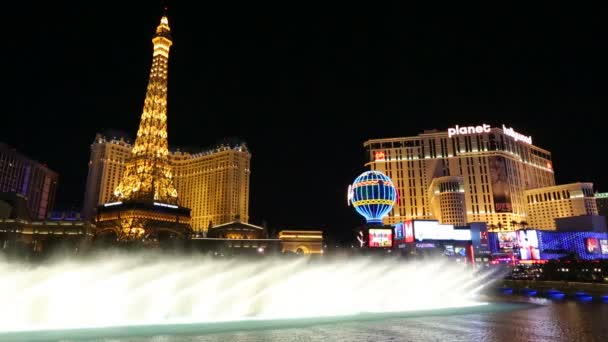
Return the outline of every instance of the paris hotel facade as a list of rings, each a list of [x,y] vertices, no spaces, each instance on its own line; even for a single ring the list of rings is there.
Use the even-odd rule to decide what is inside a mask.
[[[555,187],[554,171],[550,152],[532,144],[532,137],[523,135],[504,125],[498,127],[483,124],[475,126],[455,126],[443,131],[431,130],[412,137],[374,139],[363,142],[367,158],[366,167],[383,172],[392,179],[398,191],[398,202],[385,220],[386,225],[413,219],[437,219],[447,224],[461,225],[465,222],[486,222],[491,230],[514,230],[535,220],[528,215],[532,208],[540,197],[527,194],[529,190]],[[558,217],[566,215],[562,209],[574,201],[569,195],[556,197],[545,209],[545,215],[551,216],[551,211],[555,206]],[[597,209],[590,205],[587,212],[577,214],[597,215]],[[592,191],[580,191],[584,196],[593,197]]]
[[[190,153],[177,150],[169,152],[169,159],[173,168],[173,180],[179,197],[180,205],[191,209],[191,226],[195,232],[206,232],[208,227],[232,221],[237,217],[242,222],[249,222],[249,187],[251,155],[245,144],[220,145],[215,148],[197,153]],[[132,141],[123,137],[109,136],[97,134],[92,144],[91,149],[83,210],[83,215],[89,219],[94,217],[97,206],[110,202],[114,191],[122,179],[126,160],[131,155]]]

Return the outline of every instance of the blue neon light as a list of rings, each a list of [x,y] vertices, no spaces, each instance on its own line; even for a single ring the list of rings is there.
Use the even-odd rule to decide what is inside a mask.
[[[357,177],[349,188],[349,195],[348,193],[349,204],[352,204],[357,212],[365,218],[368,223],[375,224],[382,223],[382,219],[391,211],[395,203],[397,194],[396,190],[391,179],[381,172],[377,171],[367,171]]]
[[[608,234],[599,232],[569,232],[547,231],[537,230],[538,238],[538,247],[540,251],[540,258],[545,260],[556,259],[567,255],[573,253],[580,259],[586,260],[603,259],[608,259],[608,253],[601,247],[606,245],[606,240],[608,240]],[[500,253],[505,251],[501,250],[498,233],[493,232],[488,234],[490,249],[492,253]],[[599,249],[594,249],[588,248],[588,239],[596,239],[599,243]],[[513,251],[517,254],[518,246],[514,246]]]

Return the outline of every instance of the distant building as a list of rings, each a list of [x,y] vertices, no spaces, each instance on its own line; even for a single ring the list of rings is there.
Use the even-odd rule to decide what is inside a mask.
[[[605,193],[596,193],[595,195],[598,212],[599,215],[603,216],[608,217],[608,193],[604,192]]]
[[[88,165],[88,171],[83,208],[83,216],[87,219],[91,219],[95,216],[97,207],[102,204],[109,202],[113,194],[114,190],[120,181],[125,168],[125,161],[130,156],[132,147],[132,142],[122,137],[108,136],[97,134],[91,148],[90,159]]]
[[[95,226],[89,222],[81,219],[78,214],[69,212],[65,213],[54,213],[45,219],[31,220],[27,211],[28,204],[26,198],[18,194],[5,194],[0,194],[0,252],[25,256],[31,256],[51,253],[55,250],[75,253],[83,251],[89,247],[93,237]]]
[[[268,235],[267,228],[243,222],[242,223],[238,217],[236,220],[218,225],[212,227],[208,229],[207,234],[209,238],[238,239],[267,239]]]
[[[181,199],[181,205],[190,208],[192,217],[191,225],[195,232],[205,231],[209,225],[217,225],[228,222],[238,216],[241,222],[247,223],[249,219],[250,166],[251,154],[244,143],[230,145],[226,144],[217,146],[211,149],[194,153],[181,152],[177,151],[170,154],[174,170],[175,184]]]
[[[58,174],[50,169],[46,166],[23,155],[4,143],[0,143],[0,192],[11,192],[19,194],[23,196],[27,199],[27,206],[30,218],[35,219],[44,219],[53,207],[55,200],[56,191],[58,180]]]
[[[179,150],[169,152],[169,157],[173,170],[173,182],[179,195],[180,205],[191,209],[191,225],[194,231],[202,234],[210,225],[217,225],[229,222],[238,215],[243,223],[249,220],[249,187],[251,154],[244,143],[230,145],[221,145],[214,148],[196,153],[183,152]],[[109,202],[123,175],[127,158],[131,155],[132,143],[127,139],[97,134],[92,145],[85,194],[83,214],[85,218],[94,217],[96,206]]]
[[[557,228],[555,220],[561,218],[580,216],[586,216],[599,215],[593,190],[593,183],[575,183],[546,187],[528,190],[525,193],[528,217],[527,218],[527,225],[531,228],[554,230]]]
[[[268,229],[264,226],[259,226],[242,222],[237,218],[236,220],[222,224],[214,226],[208,229],[206,238],[197,237],[192,239],[193,245],[202,250],[218,252],[228,255],[241,254],[249,250],[254,250],[260,253],[266,253],[275,252],[301,254],[299,255],[319,254],[323,253],[323,231],[299,230],[284,230],[279,232],[277,238],[269,236]],[[236,250],[242,251],[238,254]]]
[[[532,144],[532,137],[523,135],[506,126],[494,127],[487,124],[474,126],[455,126],[442,131],[436,130],[426,131],[416,136],[378,139],[371,139],[364,143],[367,160],[365,165],[371,169],[383,172],[391,179],[397,190],[399,201],[384,220],[384,224],[394,224],[408,220],[421,219],[438,219],[431,208],[431,201],[434,197],[428,193],[434,179],[447,176],[460,176],[463,181],[466,222],[486,222],[491,230],[511,230],[518,227],[513,223],[527,220],[524,190],[555,185],[554,171],[550,152]],[[450,210],[455,207],[447,205]]]
[[[278,233],[278,237],[281,242],[282,253],[288,252],[305,255],[312,254],[323,254],[323,231],[301,230],[283,230]]]

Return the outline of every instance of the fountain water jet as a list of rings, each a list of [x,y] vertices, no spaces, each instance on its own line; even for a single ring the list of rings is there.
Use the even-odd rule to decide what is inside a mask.
[[[114,326],[236,321],[251,319],[274,319],[352,315],[363,313],[397,312],[476,305],[472,297],[488,281],[486,277],[477,276],[469,269],[446,260],[407,262],[395,259],[355,258],[341,260],[277,259],[268,258],[252,261],[233,259],[211,259],[204,257],[173,257],[145,254],[101,254],[94,260],[71,261],[60,260],[36,266],[0,261],[0,332],[54,329],[69,329]]]

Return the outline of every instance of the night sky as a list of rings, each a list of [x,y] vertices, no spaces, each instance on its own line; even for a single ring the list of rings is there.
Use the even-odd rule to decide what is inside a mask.
[[[506,3],[501,7],[468,7],[459,1],[452,9],[439,2],[421,6],[398,7],[395,3],[284,2],[272,5],[251,1],[244,4],[221,1],[175,1],[170,4],[169,17],[174,39],[169,66],[168,125],[170,146],[208,147],[225,137],[237,137],[247,142],[252,154],[250,221],[259,225],[264,220],[277,229],[324,229],[332,236],[349,236],[351,228],[364,222],[346,203],[346,187],[364,169],[362,144],[366,139],[415,135],[427,129],[486,123],[511,125],[517,131],[533,137],[535,144],[552,152],[557,182],[592,181],[600,191],[608,190],[604,166],[606,144],[601,116],[607,113],[608,30],[599,12],[591,8],[559,7],[558,3],[520,7]],[[122,130],[134,136],[139,124],[152,57],[151,38],[162,14],[158,0],[102,2],[88,1],[3,4],[3,83],[0,139],[60,173],[57,208],[81,207],[90,145],[96,133],[106,129]]]

